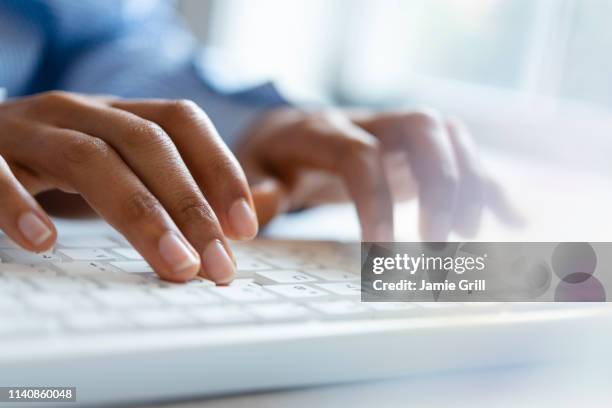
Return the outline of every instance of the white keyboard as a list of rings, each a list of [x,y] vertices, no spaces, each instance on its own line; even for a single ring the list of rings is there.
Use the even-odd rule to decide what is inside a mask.
[[[415,309],[415,305],[382,303],[370,304],[360,303],[359,258],[358,247],[335,243],[262,241],[233,245],[238,264],[237,278],[230,286],[220,287],[205,279],[195,279],[185,284],[175,284],[160,280],[140,255],[119,237],[76,237],[60,238],[54,250],[47,253],[35,254],[24,251],[4,237],[0,242],[0,338],[21,336],[89,333],[93,331],[120,331],[190,327],[200,328],[213,325],[260,324],[281,322],[375,317]]]
[[[462,303],[360,303],[359,244],[260,240],[233,245],[238,264],[238,278],[228,287],[218,287],[208,280],[196,279],[182,285],[160,281],[141,257],[120,236],[60,237],[55,250],[44,254],[29,254],[0,236],[0,385],[25,386],[73,386],[77,388],[79,405],[160,400],[296,386],[380,378],[417,373],[570,358],[567,351],[584,342],[583,332],[593,333],[592,340],[602,339],[604,351],[609,343],[611,309],[606,305],[588,306],[552,304]],[[598,350],[597,345],[589,342],[588,350]]]

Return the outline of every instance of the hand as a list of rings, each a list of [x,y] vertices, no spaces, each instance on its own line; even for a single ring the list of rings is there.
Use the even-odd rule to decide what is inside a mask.
[[[51,248],[56,238],[56,231],[51,221],[32,196],[40,192],[53,189],[80,194],[97,212],[126,237],[163,279],[180,282],[188,280],[199,274],[220,283],[230,282],[234,273],[233,255],[227,244],[227,238],[240,239],[256,236],[257,222],[253,210],[252,198],[243,172],[236,160],[224,144],[204,112],[191,102],[158,100],[123,100],[107,97],[95,97],[58,92],[51,92],[5,102],[0,105],[0,228],[26,250],[39,251]]]
[[[467,130],[459,121],[446,119],[437,113],[424,111],[389,112],[381,113],[333,111],[310,113],[288,108],[273,111],[254,124],[237,151],[237,156],[244,168],[251,185],[260,224],[264,224],[279,213],[323,203],[350,199],[355,203],[365,241],[389,241],[393,239],[393,201],[408,199],[418,195],[420,203],[420,232],[425,241],[444,241],[452,230],[466,237],[472,237],[477,231],[483,208],[488,207],[503,220],[512,223],[520,223],[520,218],[506,199],[502,189],[488,176],[480,165],[474,144]]]

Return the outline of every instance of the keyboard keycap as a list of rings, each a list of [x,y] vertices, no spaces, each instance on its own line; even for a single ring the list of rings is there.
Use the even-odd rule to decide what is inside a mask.
[[[99,236],[66,236],[58,238],[58,243],[60,247],[67,248],[110,248],[115,247],[120,245],[108,238]]]
[[[284,284],[282,285],[273,285],[266,287],[270,290],[276,293],[285,297],[292,298],[302,298],[321,297],[328,296],[328,293],[307,285],[301,284]]]
[[[322,270],[309,270],[307,274],[313,275],[322,280],[329,281],[354,281],[360,279],[359,275],[341,270],[327,269]]]
[[[90,295],[105,306],[116,308],[154,307],[163,305],[160,299],[157,298],[146,292],[135,290],[98,290]]]
[[[90,261],[91,262],[74,262],[58,263],[54,263],[53,266],[69,275],[89,275],[100,276],[113,270],[103,263]]]
[[[252,284],[250,285],[223,287],[216,287],[210,289],[213,293],[219,295],[228,300],[238,302],[248,302],[274,300],[278,297],[272,293],[266,291],[260,287]]]
[[[115,260],[116,256],[113,255],[106,251],[102,249],[92,248],[94,249],[62,249],[57,251],[75,261],[104,261]]]
[[[143,257],[134,249],[132,248],[114,248],[112,251],[117,254],[121,256],[130,260],[140,261],[144,261]]]
[[[145,273],[154,272],[153,268],[147,263],[143,261],[121,261],[119,262],[110,262],[110,265],[114,266],[122,271],[130,273]]]
[[[343,282],[341,283],[333,283],[317,284],[318,287],[322,288],[331,292],[337,295],[344,296],[350,296],[359,297],[361,294],[361,289],[359,284],[353,283],[347,283]]]
[[[11,263],[25,264],[29,264],[49,262],[62,262],[62,258],[55,253],[51,252],[36,253],[28,252],[24,250],[20,249],[2,249],[5,255],[9,257]]]
[[[261,285],[275,284],[284,283],[297,283],[317,281],[313,277],[298,271],[290,270],[275,270],[273,271],[266,271],[256,272],[254,276],[255,282]]]
[[[266,270],[271,269],[270,265],[259,260],[251,256],[246,255],[240,256],[236,255],[237,267],[238,272],[250,272],[255,271]]]
[[[190,289],[189,287],[184,286],[180,288],[172,288],[154,289],[150,290],[150,293],[162,299],[166,303],[173,306],[182,306],[203,305],[215,303],[220,303],[220,298],[205,290]]]

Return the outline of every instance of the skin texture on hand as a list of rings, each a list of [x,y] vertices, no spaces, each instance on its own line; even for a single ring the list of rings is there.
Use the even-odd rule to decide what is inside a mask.
[[[427,241],[445,241],[452,230],[467,238],[476,235],[483,209],[488,208],[503,221],[512,224],[519,224],[523,221],[506,198],[502,190],[484,170],[479,161],[475,146],[467,129],[458,120],[445,118],[438,113],[430,111],[401,111],[395,112],[339,111],[307,112],[289,108],[273,111],[254,124],[237,150],[237,156],[249,179],[260,224],[265,224],[277,214],[327,202],[354,201],[361,226],[363,241],[393,241],[393,202],[418,197],[420,210],[419,227],[422,238]]]
[[[233,277],[236,268],[226,239],[249,239],[257,234],[257,224],[251,195],[244,173],[233,155],[225,145],[205,113],[190,101],[144,100],[125,100],[109,97],[97,97],[58,92],[51,92],[0,103],[0,227],[15,241],[27,250],[40,251],[52,247],[57,234],[51,220],[32,196],[41,192],[58,189],[64,192],[80,194],[91,207],[127,238],[163,279],[180,282],[193,278],[198,274],[220,283],[228,283]]]

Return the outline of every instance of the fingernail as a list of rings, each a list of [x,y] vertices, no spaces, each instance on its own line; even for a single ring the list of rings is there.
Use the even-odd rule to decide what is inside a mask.
[[[21,215],[18,220],[18,227],[20,231],[27,240],[34,245],[38,246],[45,242],[52,234],[52,230],[45,224],[39,216],[32,212],[28,212]]]
[[[257,234],[258,226],[256,215],[245,199],[237,199],[231,206],[228,213],[231,226],[241,239],[248,239],[252,238]]]
[[[209,277],[217,283],[227,283],[231,281],[235,273],[235,268],[230,257],[222,244],[219,240],[214,240],[206,247],[203,253],[202,258],[203,269]]]
[[[451,224],[452,220],[450,215],[446,213],[432,213],[429,222],[429,239],[432,241],[446,241],[446,240],[451,229]]]
[[[194,270],[194,274],[200,268],[200,263],[197,256],[181,239],[177,234],[171,231],[167,231],[159,240],[159,251],[161,256],[168,265],[169,265],[173,272],[178,273],[183,272],[191,268]]]

